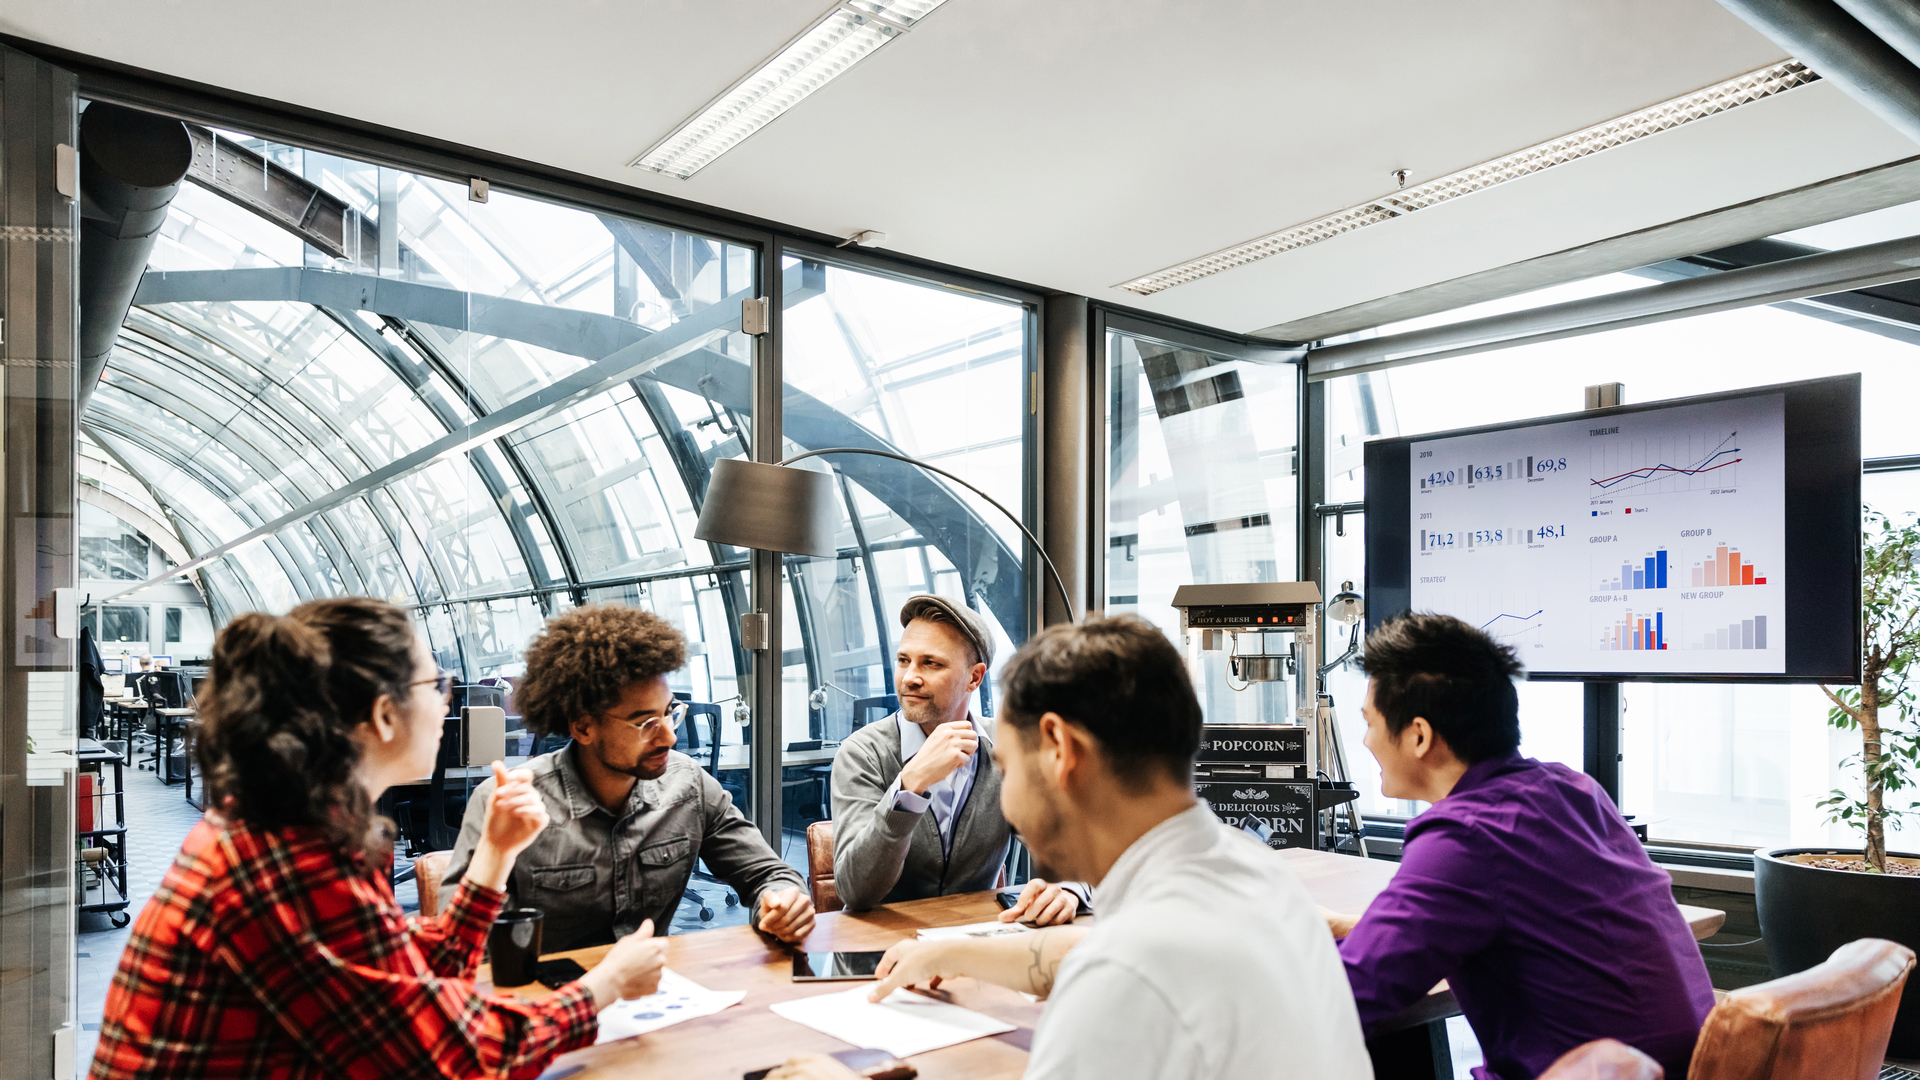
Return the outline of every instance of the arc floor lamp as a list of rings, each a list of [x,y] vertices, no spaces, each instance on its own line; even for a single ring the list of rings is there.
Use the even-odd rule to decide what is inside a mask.
[[[804,459],[836,454],[854,454],[891,459],[940,475],[975,493],[1013,522],[1032,544],[1059,591],[1070,621],[1078,617],[1061,575],[1035,535],[1009,509],[977,487],[941,468],[897,453],[864,448],[836,447],[807,451],[774,464],[729,458],[716,461],[694,534],[697,539],[739,547],[831,558],[840,553],[836,538],[843,504],[833,474],[791,467]]]

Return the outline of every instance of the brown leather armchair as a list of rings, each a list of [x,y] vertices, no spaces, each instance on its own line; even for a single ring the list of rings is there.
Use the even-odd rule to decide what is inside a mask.
[[[834,912],[843,909],[833,878],[834,870],[834,829],[832,820],[812,822],[807,829],[807,848],[811,899],[816,913]]]
[[[449,864],[452,850],[424,852],[414,862],[416,888],[419,904],[419,913],[422,918],[431,918],[439,913],[441,881]]]
[[[1711,1010],[1689,1066],[1691,1080],[1875,1080],[1881,1069],[1902,990],[1915,963],[1915,952],[1889,940],[1865,938],[1841,946],[1823,963],[1799,973],[1730,992]]]
[[[1557,1059],[1537,1080],[1664,1080],[1664,1069],[1650,1057],[1639,1050],[1613,1039],[1601,1039],[1579,1046]]]

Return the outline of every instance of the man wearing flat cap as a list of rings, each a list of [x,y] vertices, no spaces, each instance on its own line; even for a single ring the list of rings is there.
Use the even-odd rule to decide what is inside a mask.
[[[895,677],[901,710],[852,734],[835,754],[832,777],[836,890],[847,908],[860,911],[880,904],[995,888],[1013,835],[1000,809],[1001,776],[992,759],[992,742],[969,711],[970,696],[981,684],[993,656],[993,639],[986,619],[960,601],[919,593],[903,605]],[[1072,891],[1035,879],[1001,918],[1047,925],[1072,921],[1081,899]]]

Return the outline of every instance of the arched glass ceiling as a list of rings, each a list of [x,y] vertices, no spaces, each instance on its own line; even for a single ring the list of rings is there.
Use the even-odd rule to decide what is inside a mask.
[[[713,460],[746,454],[750,340],[736,332],[739,302],[756,280],[755,250],[674,229],[572,209],[495,190],[486,204],[472,203],[465,187],[220,132],[221,152],[264,156],[272,183],[345,202],[351,259],[335,259],[249,207],[253,193],[183,185],[83,427],[141,481],[197,557],[257,531],[267,534],[208,563],[200,573],[217,619],[337,593],[376,595],[419,608],[442,663],[473,678],[512,671],[542,616],[585,599],[621,599],[658,609],[688,630],[694,653],[689,690],[706,701],[730,698],[740,655],[730,629],[745,602],[744,553],[695,541],[691,532]],[[882,275],[789,260],[783,287],[788,316],[785,430],[793,450],[841,444],[899,449],[934,458],[1017,508],[1024,502],[1028,314],[1018,306]],[[789,653],[790,722],[845,724],[851,697],[887,691],[891,609],[918,587],[972,595],[1014,642],[1024,638],[1024,578],[1017,530],[974,499],[906,466],[865,459],[844,461],[849,508],[841,560],[790,561],[790,588],[804,663]],[[344,489],[358,489],[299,521],[274,523]],[[808,705],[807,693],[827,684],[841,691],[827,707]]]

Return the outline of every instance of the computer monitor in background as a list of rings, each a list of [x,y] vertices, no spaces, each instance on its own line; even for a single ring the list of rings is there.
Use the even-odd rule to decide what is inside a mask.
[[[167,669],[173,666],[173,657],[170,655],[154,655],[152,658],[155,670]]]
[[[103,674],[124,674],[124,663],[122,658],[103,658]]]

